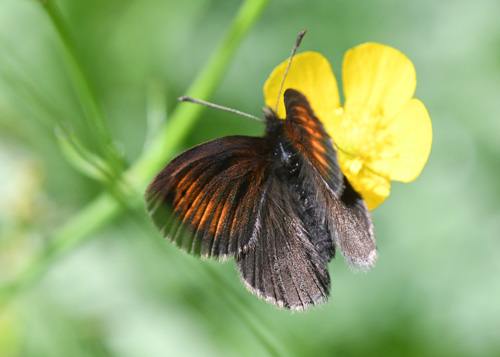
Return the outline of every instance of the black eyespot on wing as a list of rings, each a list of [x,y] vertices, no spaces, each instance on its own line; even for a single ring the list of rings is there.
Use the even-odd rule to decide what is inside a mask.
[[[206,257],[218,257],[223,258],[227,255],[236,255],[247,250],[254,239],[257,219],[261,210],[264,192],[262,188],[265,184],[268,164],[266,155],[267,145],[264,139],[240,136],[231,136],[217,139],[194,147],[178,156],[161,171],[152,182],[146,192],[147,209],[157,227],[164,236],[188,252]]]

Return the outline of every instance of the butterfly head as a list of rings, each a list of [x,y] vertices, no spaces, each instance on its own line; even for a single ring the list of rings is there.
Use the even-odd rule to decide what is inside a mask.
[[[266,124],[266,129],[265,136],[269,138],[276,138],[282,131],[284,120],[286,118],[280,119],[275,111],[270,107],[265,107],[262,109]]]

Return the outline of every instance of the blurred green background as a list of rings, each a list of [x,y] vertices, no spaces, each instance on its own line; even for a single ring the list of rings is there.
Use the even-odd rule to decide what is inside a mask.
[[[500,1],[436,1],[271,1],[239,48],[210,101],[258,115],[263,104],[262,86],[273,68],[288,56],[298,31],[309,30],[299,51],[312,50],[322,52],[330,61],[338,80],[344,51],[369,40],[392,46],[406,54],[416,66],[418,84],[415,96],[424,102],[433,122],[434,139],[430,158],[419,179],[409,184],[394,183],[391,196],[373,212],[379,251],[377,267],[366,274],[352,272],[339,254],[331,264],[332,294],[329,304],[300,313],[279,310],[248,293],[240,281],[233,261],[222,263],[194,258],[161,239],[151,226],[141,205],[130,208],[57,258],[48,257],[36,273],[40,278],[12,293],[4,284],[4,298],[0,313],[0,356],[119,356],[392,355],[491,356],[500,354],[500,191],[499,187],[500,167]],[[169,115],[216,47],[237,12],[241,2],[198,0],[85,0],[47,0],[59,8],[64,22],[57,32],[54,21],[38,1],[1,0],[0,9],[0,283],[7,284],[29,274],[24,270],[47,246],[53,233],[73,219],[108,186],[83,175],[64,154],[56,138],[56,126],[72,134],[91,152],[125,159],[125,168],[140,158],[152,127]],[[263,124],[206,108],[199,121],[175,149],[175,153],[212,138],[231,134],[262,135]],[[115,155],[106,154],[86,116],[85,97],[75,87],[67,55],[74,59],[94,95],[97,107],[108,126]],[[72,55],[63,44],[73,45]]]

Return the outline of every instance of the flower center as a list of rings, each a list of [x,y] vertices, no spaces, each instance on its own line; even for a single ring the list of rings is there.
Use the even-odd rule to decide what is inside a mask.
[[[372,164],[387,158],[395,157],[397,154],[393,149],[393,141],[391,136],[387,130],[388,122],[381,111],[374,112],[365,108],[351,107],[346,110],[343,108],[338,108],[335,113],[340,123],[336,128],[334,140],[338,150],[344,154],[344,164],[346,168],[354,174],[358,174],[363,167],[381,176],[386,176],[386,172],[379,172],[373,169]]]

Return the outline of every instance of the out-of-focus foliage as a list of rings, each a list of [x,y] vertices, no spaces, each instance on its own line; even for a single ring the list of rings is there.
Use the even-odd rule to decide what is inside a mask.
[[[430,158],[419,179],[409,184],[394,184],[389,198],[373,212],[379,251],[377,266],[367,274],[351,272],[340,255],[330,265],[333,293],[329,304],[300,314],[278,309],[249,294],[240,281],[233,262],[220,263],[195,259],[159,238],[142,210],[129,211],[52,265],[43,279],[26,289],[0,311],[0,356],[141,356],[194,355],[212,356],[299,355],[417,355],[490,356],[500,353],[499,259],[500,241],[500,127],[498,99],[500,94],[500,2],[494,0],[464,1],[273,1],[242,45],[212,101],[257,115],[264,103],[262,87],[271,70],[288,56],[297,33],[304,28],[308,30],[300,51],[312,50],[324,53],[338,75],[344,51],[368,40],[390,45],[404,52],[416,67],[418,83],[415,96],[425,103],[433,122],[433,145]],[[46,239],[106,187],[78,171],[61,151],[55,133],[56,126],[70,130],[88,149],[100,150],[67,68],[60,37],[38,1],[2,0],[0,10],[0,283],[10,282],[46,243]],[[128,165],[139,157],[145,144],[152,102],[166,107],[168,115],[211,53],[240,5],[233,1],[90,0],[86,1],[61,0],[57,2],[68,25],[66,32],[111,134],[114,149]],[[263,125],[233,115],[208,109],[178,151],[215,137],[232,134],[262,135]]]

